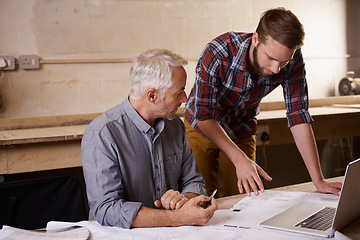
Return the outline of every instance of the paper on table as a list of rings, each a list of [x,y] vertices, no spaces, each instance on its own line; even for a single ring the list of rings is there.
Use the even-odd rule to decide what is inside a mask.
[[[0,230],[0,240],[27,240],[31,239],[36,240],[53,240],[57,239],[68,240],[85,240],[89,238],[90,233],[88,229],[81,227],[77,228],[73,228],[49,233],[44,231],[36,231],[28,230],[7,226],[3,226],[3,229]],[[74,227],[74,224],[70,225]]]
[[[207,227],[208,229],[217,230],[235,230],[242,233],[240,234],[247,239],[263,239],[265,233],[266,239],[303,239],[305,235],[285,232],[281,232],[267,229],[261,227],[260,223],[273,216],[283,211],[301,201],[324,202],[329,202],[335,206],[338,200],[338,196],[326,194],[297,192],[289,192],[268,190],[258,196],[253,195],[249,197],[244,198],[234,205],[232,209],[228,210],[220,210],[216,211],[212,219],[208,222]],[[305,236],[309,239],[324,239],[319,237]]]
[[[209,230],[218,231],[227,234],[223,232],[237,232],[241,237],[245,239],[258,240],[268,239],[285,240],[303,240],[305,235],[281,231],[279,231],[263,228],[260,226],[260,222],[272,216],[274,212],[269,210],[250,208],[239,212],[235,212],[231,210],[220,210],[216,211],[214,216],[208,223],[206,228]],[[306,236],[306,240],[324,240],[324,238],[318,237]]]
[[[49,230],[69,226],[74,224],[86,227],[91,233],[90,240],[117,240],[121,238],[122,240],[126,239],[133,240],[141,239],[146,240],[167,240],[172,239],[191,240],[206,239],[229,240],[241,239],[241,234],[234,232],[227,232],[225,235],[224,232],[216,231],[208,231],[206,228],[193,226],[173,227],[149,228],[143,228],[125,229],[117,227],[110,227],[102,226],[98,223],[94,221],[84,221],[75,223],[63,222],[58,222],[52,221],[48,223],[47,228]]]
[[[242,210],[250,207],[255,208],[264,208],[270,210],[278,211],[281,210],[285,210],[290,207],[302,201],[316,202],[325,203],[330,203],[336,206],[339,197],[335,195],[318,193],[295,192],[266,190],[266,191],[262,193],[260,191],[259,196],[255,196],[253,192],[251,197],[246,197],[234,205],[232,209],[238,210]]]
[[[304,199],[318,201],[331,201],[336,203],[337,198],[331,195],[298,193],[294,192],[290,193],[286,192],[279,193],[268,190],[258,196],[244,199],[239,202],[230,210],[220,210],[216,211],[213,217],[205,227],[184,226],[180,227],[146,228],[124,229],[117,227],[104,227],[94,221],[86,221],[75,223],[77,225],[83,226],[91,232],[90,240],[94,240],[107,239],[105,240],[119,239],[119,235],[123,239],[141,239],[152,240],[183,239],[187,240],[208,239],[226,240],[245,239],[264,239],[264,235],[268,239],[275,239],[279,240],[284,239],[304,239],[304,235],[284,232],[279,232],[266,229],[260,227],[260,222],[270,217],[295,203],[291,201],[299,201]],[[74,223],[60,222],[49,222],[47,228],[49,230],[74,225]],[[306,239],[322,239],[324,238],[310,237]]]

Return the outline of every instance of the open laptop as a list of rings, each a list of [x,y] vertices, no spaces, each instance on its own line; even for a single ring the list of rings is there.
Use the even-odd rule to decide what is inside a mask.
[[[325,237],[332,237],[336,231],[340,231],[355,220],[360,217],[360,209],[359,205],[360,201],[360,189],[359,185],[360,179],[360,159],[357,159],[348,164],[346,170],[342,188],[337,206],[331,205],[325,206],[327,205],[321,203],[301,202],[290,208],[261,223],[260,225],[267,228],[283,230]],[[318,223],[316,219],[317,215],[322,215],[323,222]],[[328,224],[324,218],[328,219],[329,223]]]

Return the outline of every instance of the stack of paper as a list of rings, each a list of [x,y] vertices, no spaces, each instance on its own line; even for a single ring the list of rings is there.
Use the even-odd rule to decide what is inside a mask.
[[[26,230],[12,227],[8,226],[4,226],[2,230],[0,230],[0,240],[30,240],[28,239],[37,240],[53,240],[58,239],[65,240],[85,240],[89,238],[90,234],[89,230],[83,227],[75,226],[70,226],[65,228],[57,229],[53,231],[38,231]]]

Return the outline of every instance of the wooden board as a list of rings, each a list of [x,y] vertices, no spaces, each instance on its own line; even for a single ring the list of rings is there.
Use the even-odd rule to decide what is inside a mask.
[[[101,113],[95,113],[93,114],[81,114],[77,115],[45,117],[25,119],[0,119],[0,174],[24,172],[55,169],[81,166],[81,152],[80,145],[83,133],[86,127],[90,121]],[[309,110],[315,121],[313,125],[316,140],[321,140],[333,138],[360,136],[360,105],[358,101],[357,104],[347,105],[336,105],[324,107],[313,107]],[[269,124],[270,145],[277,145],[293,143],[293,138],[287,126],[286,112],[285,108],[280,110],[262,111],[258,117],[258,124]],[[341,103],[347,103],[360,100],[359,96],[355,97],[346,98]],[[319,100],[316,104],[321,105],[327,103]],[[271,108],[275,106],[278,108],[279,103],[272,103]],[[179,116],[183,115],[183,108],[178,111]],[[334,98],[329,101],[333,102]]]

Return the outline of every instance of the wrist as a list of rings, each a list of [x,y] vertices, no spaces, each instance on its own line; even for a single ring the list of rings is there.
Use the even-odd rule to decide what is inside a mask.
[[[240,149],[239,150],[233,158],[230,158],[233,163],[235,167],[240,166],[241,166],[248,161],[251,161]]]
[[[170,225],[173,227],[183,226],[188,224],[184,221],[184,217],[180,216],[181,214],[181,210],[179,209],[175,210],[168,210],[170,211],[169,214],[169,219],[170,217],[169,222],[173,223]]]
[[[315,186],[317,186],[322,183],[326,181],[325,180],[323,177],[317,177],[319,178],[314,178],[312,181]]]
[[[190,192],[187,192],[182,195],[188,200],[194,197],[199,196],[198,194]]]

